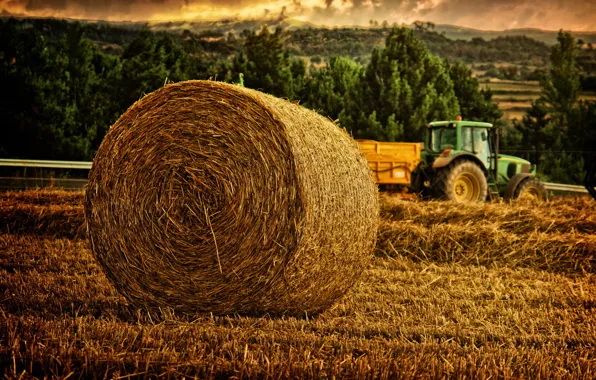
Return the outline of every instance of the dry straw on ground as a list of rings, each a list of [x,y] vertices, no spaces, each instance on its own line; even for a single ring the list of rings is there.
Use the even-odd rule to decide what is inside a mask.
[[[589,198],[561,200],[542,203],[525,202],[459,205],[451,202],[410,202],[384,197],[381,201],[381,218],[376,254],[382,256],[404,256],[415,260],[496,266],[521,266],[560,272],[596,272],[596,203]]]
[[[367,266],[375,243],[378,214],[377,194],[366,163],[354,141],[328,120],[299,106],[256,91],[221,83],[202,81],[190,81],[167,86],[145,97],[130,108],[109,131],[98,151],[91,170],[86,195],[85,212],[92,249],[112,283],[134,304],[152,309],[167,307],[186,312],[299,314],[321,312],[348,290]]]
[[[155,378],[160,377],[213,379],[222,378],[463,379],[513,379],[524,378],[596,379],[596,275],[583,267],[569,268],[573,256],[596,257],[582,248],[594,234],[593,226],[596,204],[593,200],[556,200],[534,205],[515,202],[509,204],[463,205],[451,202],[411,202],[381,197],[383,235],[379,238],[379,251],[355,288],[333,306],[314,318],[276,318],[244,316],[185,315],[168,311],[148,314],[129,305],[107,280],[84,239],[47,237],[66,232],[62,224],[40,232],[47,221],[83,200],[83,193],[24,192],[0,195],[0,218],[11,216],[16,206],[28,213],[25,224],[0,235],[0,378]],[[523,241],[539,235],[568,249],[560,252],[558,264],[537,261],[531,246],[539,246],[535,240],[523,245]],[[63,223],[75,227],[84,225],[82,204],[74,217]],[[426,258],[414,246],[414,238],[423,241]],[[490,236],[498,237],[499,249],[493,249]],[[433,240],[452,246],[430,245]],[[397,253],[390,248],[390,242],[399,249]],[[504,238],[516,240],[507,246]]]
[[[31,205],[44,206],[58,206],[62,205],[79,206],[83,205],[83,194],[79,191],[70,191],[51,189],[35,189],[37,190],[17,191],[4,191],[0,192],[0,208],[15,206]]]

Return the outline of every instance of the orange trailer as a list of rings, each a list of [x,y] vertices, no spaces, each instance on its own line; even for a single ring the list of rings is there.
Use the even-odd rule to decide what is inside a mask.
[[[380,142],[369,140],[357,140],[361,151],[365,156],[368,162],[369,166],[375,177],[377,184],[384,185],[400,185],[407,186],[411,185],[411,174],[421,161],[421,152],[423,148],[423,143],[385,142]]]

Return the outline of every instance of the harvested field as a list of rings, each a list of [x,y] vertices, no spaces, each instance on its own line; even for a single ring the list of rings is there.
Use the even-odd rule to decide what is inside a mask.
[[[0,192],[0,207],[3,208],[12,206],[31,205],[36,205],[40,206],[51,205],[55,206],[62,205],[81,206],[83,203],[83,198],[80,192],[73,191],[51,190],[41,190],[37,191],[14,191]]]
[[[296,318],[182,315],[164,309],[157,319],[129,305],[114,289],[94,259],[85,237],[72,231],[83,230],[82,193],[25,192],[1,194],[0,220],[12,220],[13,228],[0,232],[0,372],[8,378],[56,376],[111,378],[130,375],[213,378],[217,377],[258,378],[272,377],[421,378],[594,378],[596,374],[596,241],[596,202],[584,198],[555,200],[545,204],[496,204],[464,206],[441,202],[411,202],[388,198],[381,198],[381,234],[373,262],[354,289],[324,313]],[[68,212],[71,217],[49,226],[48,220]],[[23,224],[13,217],[15,207],[22,211]]]
[[[537,81],[515,81],[501,80],[499,81],[485,81],[481,82],[481,86],[490,88],[493,93],[493,100],[498,103],[499,108],[504,112],[504,120],[511,120],[516,119],[521,120],[526,112],[531,108],[531,103],[540,97],[542,89],[540,85]],[[579,97],[580,100],[588,101],[592,101],[596,100],[596,94],[589,92],[582,92]]]
[[[517,110],[520,111],[525,111],[531,108],[531,102],[506,101],[497,101],[499,108],[504,111],[510,110],[513,111]]]
[[[482,85],[488,87],[497,94],[505,92],[512,93],[526,93],[530,94],[535,93],[540,93],[541,89],[540,84],[536,81],[506,81],[494,81],[482,82]]]
[[[526,113],[526,111],[510,110],[505,110],[504,113],[504,117],[506,120],[510,120],[517,119],[520,121],[524,118],[523,117]]]

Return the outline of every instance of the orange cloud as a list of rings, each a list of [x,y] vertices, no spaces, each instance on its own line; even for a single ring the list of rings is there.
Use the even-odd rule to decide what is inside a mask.
[[[251,19],[276,17],[282,13],[286,16],[325,25],[368,25],[370,19],[392,23],[410,23],[416,20],[431,21],[440,24],[451,24],[481,29],[502,29],[528,27],[556,30],[561,29],[583,31],[596,29],[596,2],[592,0],[478,0],[474,1],[462,0],[239,0],[108,0],[101,1],[85,0],[0,0],[0,14],[10,14],[35,17],[64,17],[82,19],[99,19],[111,21],[166,21],[189,20],[213,20],[225,18]]]

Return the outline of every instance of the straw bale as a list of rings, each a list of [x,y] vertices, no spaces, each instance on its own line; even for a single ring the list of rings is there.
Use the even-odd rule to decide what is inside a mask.
[[[85,213],[92,250],[112,283],[132,304],[151,309],[169,307],[182,312],[244,313],[259,314],[265,313],[295,315],[320,312],[349,290],[369,263],[375,243],[378,220],[377,192],[366,163],[354,141],[330,121],[297,105],[250,89],[210,81],[189,81],[163,87],[138,101],[112,126],[98,150],[89,177],[85,203]]]

